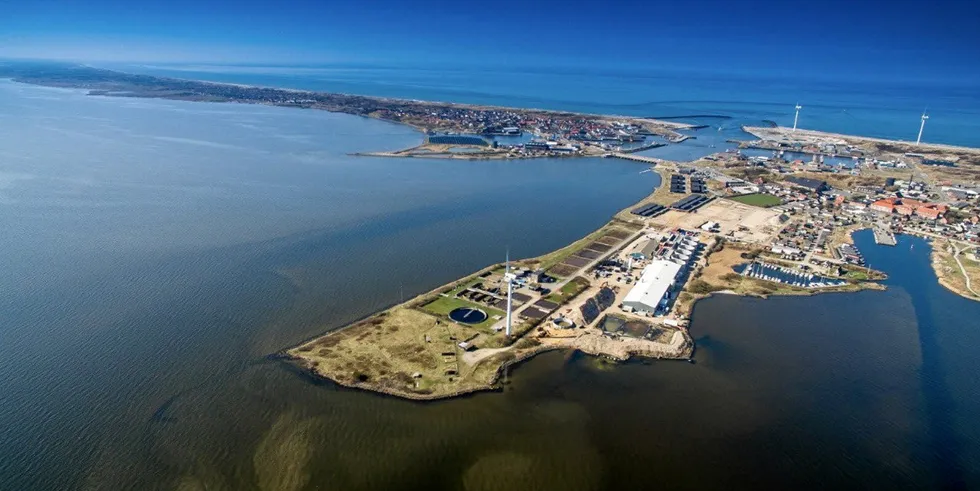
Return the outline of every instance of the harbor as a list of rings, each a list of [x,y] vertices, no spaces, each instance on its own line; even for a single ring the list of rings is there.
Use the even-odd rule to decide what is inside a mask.
[[[815,288],[838,287],[847,283],[843,280],[833,279],[778,265],[762,262],[754,262],[735,268],[742,276],[804,288]]]

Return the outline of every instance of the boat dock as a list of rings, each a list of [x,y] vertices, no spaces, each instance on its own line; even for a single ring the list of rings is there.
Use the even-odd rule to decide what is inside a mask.
[[[809,288],[838,287],[847,284],[844,280],[829,278],[778,265],[761,262],[753,262],[743,266],[739,273],[743,276],[803,288]]]
[[[617,158],[655,165],[665,163],[665,160],[653,157],[617,152],[604,154],[603,157],[608,158]]]
[[[645,145],[624,149],[620,149],[620,153],[634,153],[646,150],[662,147],[668,144],[661,142],[653,142]]]
[[[878,227],[874,227],[873,231],[876,244],[894,246],[898,243],[894,235],[891,231]]]

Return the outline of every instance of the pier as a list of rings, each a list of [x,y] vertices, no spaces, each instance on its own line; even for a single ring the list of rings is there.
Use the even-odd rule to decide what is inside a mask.
[[[634,153],[655,148],[666,146],[668,144],[661,142],[654,142],[640,146],[627,149],[621,149],[619,153]]]
[[[606,158],[617,158],[656,165],[665,163],[665,160],[653,157],[632,154],[620,152],[613,152],[602,155]]]
[[[882,245],[894,246],[898,243],[894,235],[891,231],[878,227],[873,228],[874,239],[876,243]]]
[[[845,285],[845,280],[833,279],[773,264],[762,262],[754,262],[744,266],[738,274],[747,277],[772,282],[784,284],[800,288],[811,288],[839,287]]]

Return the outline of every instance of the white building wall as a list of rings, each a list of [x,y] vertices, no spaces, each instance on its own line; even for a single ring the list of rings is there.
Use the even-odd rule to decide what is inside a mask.
[[[654,311],[674,282],[682,266],[674,262],[662,260],[656,260],[644,268],[639,280],[628,293],[623,302],[623,306],[642,311]]]

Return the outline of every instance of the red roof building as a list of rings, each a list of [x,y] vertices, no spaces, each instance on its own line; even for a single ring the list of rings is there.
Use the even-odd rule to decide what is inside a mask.
[[[896,207],[896,204],[899,200],[896,198],[888,198],[875,201],[869,206],[872,210],[890,214],[894,212]]]
[[[948,206],[941,204],[923,204],[916,208],[915,212],[918,216],[929,219],[935,220],[943,216],[948,210]]]
[[[897,213],[904,216],[912,216],[913,214],[921,217],[934,220],[943,216],[948,210],[948,206],[944,204],[928,203],[918,200],[893,197],[876,201],[870,205],[871,209],[879,212],[888,213]]]
[[[921,217],[930,219],[935,220],[939,218],[942,214],[939,210],[935,208],[925,207],[921,207],[916,210],[916,214]]]
[[[894,207],[895,212],[901,215],[906,216],[910,216],[914,214],[916,210],[916,208],[912,206],[901,204]]]

